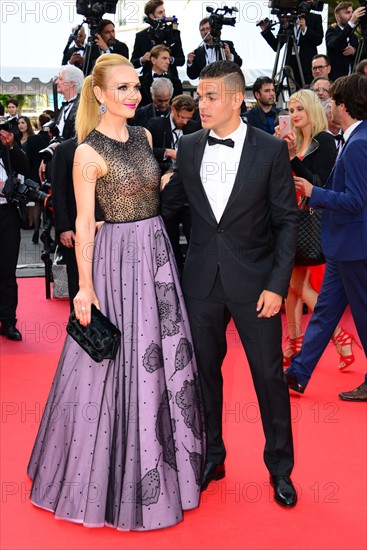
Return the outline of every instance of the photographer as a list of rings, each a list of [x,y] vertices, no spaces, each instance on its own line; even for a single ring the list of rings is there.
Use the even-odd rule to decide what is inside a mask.
[[[84,58],[86,37],[85,29],[82,25],[77,31],[78,27],[75,27],[71,30],[74,34],[75,38],[74,40],[75,46],[67,49],[64,53],[62,61],[62,65],[70,64],[75,66],[80,69],[83,69]]]
[[[177,66],[183,66],[185,62],[185,58],[181,42],[180,31],[173,27],[173,25],[167,25],[164,23],[160,23],[160,20],[165,17],[165,10],[163,0],[150,0],[145,6],[144,10],[146,17],[145,21],[150,22],[150,26],[136,34],[135,42],[133,51],[131,61],[135,68],[143,68],[142,74],[144,75],[150,72],[150,51],[155,45],[164,44],[170,48],[171,54],[170,74],[178,79]]]
[[[94,38],[95,45],[93,48],[92,58],[94,62],[93,65],[98,57],[102,54],[107,53],[114,53],[122,55],[128,59],[129,57],[129,52],[128,48],[125,43],[121,42],[115,38],[115,26],[113,22],[106,19],[102,19],[99,24],[97,28],[97,32]]]
[[[1,258],[0,267],[0,318],[1,326],[0,333],[10,340],[18,341],[22,340],[22,335],[16,327],[16,311],[18,300],[18,289],[16,279],[16,268],[20,245],[20,227],[21,223],[17,205],[13,203],[9,203],[6,198],[0,195],[0,254]],[[27,157],[14,140],[14,134],[1,128],[0,133],[0,191],[2,192],[4,184],[13,171],[26,175],[29,169]],[[0,116],[4,116],[4,107],[0,103]]]
[[[216,54],[217,53],[213,47],[213,38],[211,34],[211,26],[209,22],[209,18],[205,18],[200,21],[199,26],[200,35],[204,42],[204,44],[199,46],[198,48],[188,54],[187,59],[187,74],[190,79],[194,79],[198,78],[201,71],[205,66],[214,61],[217,61]],[[233,42],[227,41],[223,43],[224,53],[227,61],[233,61],[241,67],[242,65],[242,60],[235,50]]]
[[[305,83],[310,84],[313,78],[311,68],[313,56],[317,54],[317,47],[322,43],[323,37],[322,17],[318,14],[310,13],[300,13],[295,22],[293,31],[298,48],[300,61]],[[281,28],[276,38],[272,32],[269,23],[261,20],[258,24],[261,30],[261,34],[275,52],[277,49],[280,39]],[[287,53],[285,64],[290,66],[293,71],[295,80],[300,87],[302,87],[302,82],[298,67],[296,56],[293,48],[289,47]],[[281,48],[283,47],[285,42],[281,42]],[[312,4],[312,0],[305,1]],[[297,6],[297,0],[294,5]]]
[[[334,81],[339,77],[350,74],[352,70],[358,45],[358,40],[354,33],[355,30],[361,17],[365,16],[366,12],[366,8],[361,6],[353,11],[352,2],[341,2],[336,7],[334,11],[336,21],[336,25],[329,28],[326,33],[326,41],[327,53],[331,63],[330,79]]]

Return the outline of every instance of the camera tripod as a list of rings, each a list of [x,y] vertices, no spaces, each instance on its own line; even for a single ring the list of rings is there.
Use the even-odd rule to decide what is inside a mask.
[[[352,72],[355,72],[357,67],[361,60],[362,54],[366,49],[367,41],[367,29],[363,29],[362,32],[361,36],[358,41],[358,47],[356,52],[355,59],[353,66]]]
[[[278,41],[275,61],[272,74],[272,79],[275,83],[276,102],[282,92],[282,94],[284,100],[283,92],[285,79],[287,82],[287,88],[290,93],[292,89],[295,91],[301,87],[305,87],[305,81],[299,55],[298,46],[293,25],[291,27],[284,29],[280,29],[277,37]],[[291,52],[294,51],[301,81],[301,86],[295,80],[293,72],[290,66],[286,64],[289,54]],[[278,68],[280,52],[284,44],[285,47],[280,67]]]
[[[212,44],[207,44],[205,41],[209,34],[211,34],[211,30],[204,38],[201,43],[201,45],[206,45],[211,48],[215,51],[215,60],[218,61],[225,61],[226,57],[224,48],[224,44],[220,39],[219,37],[212,37]]]

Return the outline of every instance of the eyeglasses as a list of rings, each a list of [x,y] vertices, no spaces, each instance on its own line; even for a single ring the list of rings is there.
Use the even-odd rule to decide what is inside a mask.
[[[320,65],[312,67],[312,71],[321,70],[329,66],[330,65],[326,64],[324,65]]]
[[[322,87],[318,87],[320,88],[313,88],[313,91],[316,93],[322,91],[328,93],[329,93],[329,89]]]

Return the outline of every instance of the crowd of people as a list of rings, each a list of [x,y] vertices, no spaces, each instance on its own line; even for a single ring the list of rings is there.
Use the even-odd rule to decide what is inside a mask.
[[[91,526],[109,525],[121,530],[148,530],[171,526],[182,520],[184,510],[198,507],[200,492],[225,476],[226,449],[222,428],[223,384],[222,365],[227,353],[226,328],[233,318],[246,354],[259,404],[265,438],[264,459],[277,504],[288,509],[297,505],[297,494],[291,479],[294,462],[289,389],[302,394],[330,339],[336,344],[340,371],[354,363],[353,345],[358,339],[338,324],[349,303],[362,348],[367,357],[367,182],[367,60],[362,60],[352,75],[356,45],[352,39],[358,20],[366,15],[364,6],[353,10],[347,1],[335,7],[336,27],[326,32],[327,56],[316,53],[323,38],[320,14],[300,16],[294,29],[304,75],[288,51],[295,82],[308,85],[289,96],[286,111],[276,107],[275,83],[269,77],[259,76],[252,87],[257,106],[246,112],[246,89],[241,60],[232,42],[224,42],[222,60],[212,42],[210,20],[204,18],[198,27],[204,44],[187,55],[187,75],[199,79],[195,99],[184,93],[176,70],[186,62],[178,29],[171,44],[152,43],[151,27],[137,34],[130,62],[128,48],[115,38],[114,23],[104,19],[97,28],[88,75],[83,74],[85,34],[83,27],[76,29],[75,45],[66,51],[56,82],[64,101],[58,113],[44,112],[39,117],[40,132],[35,133],[28,118],[18,114],[17,99],[8,100],[8,128],[0,130],[0,188],[13,173],[41,182],[51,181],[57,242],[65,248],[70,305],[82,327],[92,324],[92,305],[101,310],[124,334],[116,358],[97,364],[67,335],[28,467],[32,482],[31,501],[61,518]],[[16,325],[17,286],[15,273],[20,241],[20,220],[16,203],[0,195],[0,250],[4,258],[0,270],[0,333],[15,342],[23,338]],[[313,266],[296,256],[300,205],[323,210],[321,234],[325,265]],[[97,403],[101,420],[92,424],[76,411],[74,423],[53,422],[53,410],[66,402]],[[359,387],[339,394],[344,401],[367,401],[367,377]],[[146,16],[154,20],[165,16],[163,0],[150,0],[145,7]],[[274,50],[279,44],[267,23],[260,23],[262,35]],[[88,497],[68,498],[71,484],[88,487]],[[281,313],[284,302],[289,336],[283,351]],[[304,303],[313,314],[304,334]],[[188,248],[182,253],[179,227],[183,226]],[[34,242],[38,241],[39,213],[34,215]],[[132,404],[139,409],[138,419],[129,423]],[[84,252],[93,241],[94,262]],[[100,498],[92,498],[97,487]]]

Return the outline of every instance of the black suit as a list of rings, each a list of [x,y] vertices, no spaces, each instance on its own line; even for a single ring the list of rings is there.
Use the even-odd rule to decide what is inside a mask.
[[[134,119],[129,119],[128,122],[129,125],[140,126],[147,128],[149,123],[150,119],[156,118],[160,118],[161,116],[159,113],[157,116],[157,110],[152,102],[142,107],[139,107],[136,111]],[[165,116],[168,116],[170,112],[170,106],[169,108]]]
[[[305,17],[306,21],[307,31],[304,36],[301,32],[300,34],[299,41],[299,53],[300,61],[306,84],[310,84],[313,78],[312,73],[312,58],[318,53],[317,48],[322,42],[324,34],[322,24],[322,19],[321,15],[310,13]],[[292,52],[292,48],[289,46],[285,63],[292,67],[296,82],[301,86],[301,80],[297,63],[296,56]],[[277,39],[268,27],[261,34],[275,52],[277,51],[278,41],[278,37]]]
[[[150,91],[151,86],[153,82],[153,77],[151,69],[150,72],[146,74],[139,77],[141,85],[141,90],[142,99],[140,103],[141,106],[144,106],[152,102],[152,99]],[[183,93],[183,89],[181,81],[177,78],[170,75],[164,76],[171,81],[174,89],[172,98]]]
[[[195,57],[191,66],[187,66],[187,74],[190,79],[194,79],[198,78],[202,69],[207,65],[206,50],[205,44],[194,50]],[[234,60],[241,68],[242,64],[242,60],[235,50],[233,42],[223,40],[228,45],[230,50],[234,57]]]
[[[183,66],[185,62],[185,58],[181,42],[180,31],[176,30],[173,30],[169,40],[162,41],[155,38],[151,27],[148,28],[141,31],[136,34],[135,41],[131,61],[135,68],[141,68],[140,59],[156,45],[163,44],[170,48],[171,54],[175,61],[170,66],[170,73],[178,79],[177,66]],[[150,72],[151,68],[150,62],[146,62],[143,67],[142,74],[146,74]]]
[[[41,183],[39,176],[39,167],[42,160],[42,156],[39,151],[47,147],[50,141],[50,138],[48,132],[43,130],[36,134],[32,135],[28,137],[27,144],[26,153],[28,158],[30,167],[29,174],[30,179],[37,182],[37,183]]]
[[[150,120],[147,128],[152,133],[153,148],[153,152],[156,159],[160,166],[163,175],[173,164],[171,159],[164,160],[165,149],[173,149],[174,143],[171,124],[171,117],[157,117]],[[191,215],[187,203],[177,212],[171,217],[165,221],[167,230],[175,256],[177,265],[180,272],[182,272],[184,259],[180,244],[180,224],[182,224],[183,230],[187,243],[189,243],[191,230]],[[200,125],[197,121],[190,120],[182,129],[183,135],[192,134],[200,129]]]
[[[16,205],[12,203],[0,204],[0,255],[1,259],[0,264],[0,320],[4,328],[10,325],[15,325],[16,321],[16,310],[18,302],[18,290],[16,278],[16,268],[19,252],[21,235],[20,234],[20,217]],[[28,175],[29,166],[26,154],[14,143],[13,149],[9,153],[12,170],[24,175]],[[0,158],[7,172],[9,172],[9,164],[5,148],[0,142]]]
[[[329,56],[331,64],[331,70],[329,77],[332,81],[341,76],[348,75],[351,71],[353,67],[355,56],[344,56],[343,51],[349,44],[355,48],[358,48],[358,40],[354,33],[355,28],[353,28],[348,23],[343,30],[337,25],[328,29],[325,38],[327,50],[327,55]]]
[[[203,130],[181,138],[173,175],[162,195],[162,214],[167,217],[187,200],[191,209],[192,221],[191,239],[184,267],[183,285],[202,385],[207,422],[207,461],[219,464],[224,460],[226,453],[222,436],[222,381],[221,366],[226,354],[225,332],[229,319],[233,317],[248,358],[259,403],[266,440],[264,460],[272,475],[289,475],[293,466],[293,451],[288,390],[282,371],[281,322],[279,314],[270,318],[257,318],[256,303],[262,291],[267,290],[286,297],[292,270],[296,245],[298,216],[293,182],[286,143],[248,125],[235,182],[227,204],[219,222],[215,218],[200,177],[200,169],[209,131]]]
[[[82,48],[75,46],[73,46],[67,50],[63,56],[62,63],[62,65],[67,65],[71,58],[74,53],[79,53],[84,51],[84,45]],[[83,70],[83,62],[79,63],[76,63],[73,65],[80,69]]]
[[[65,140],[73,138],[75,135],[75,121],[79,100],[79,94],[73,102],[72,108],[68,114],[67,118],[66,118],[64,126],[60,135]],[[59,114],[56,123],[57,125],[64,116],[64,111],[65,107],[62,107]]]

